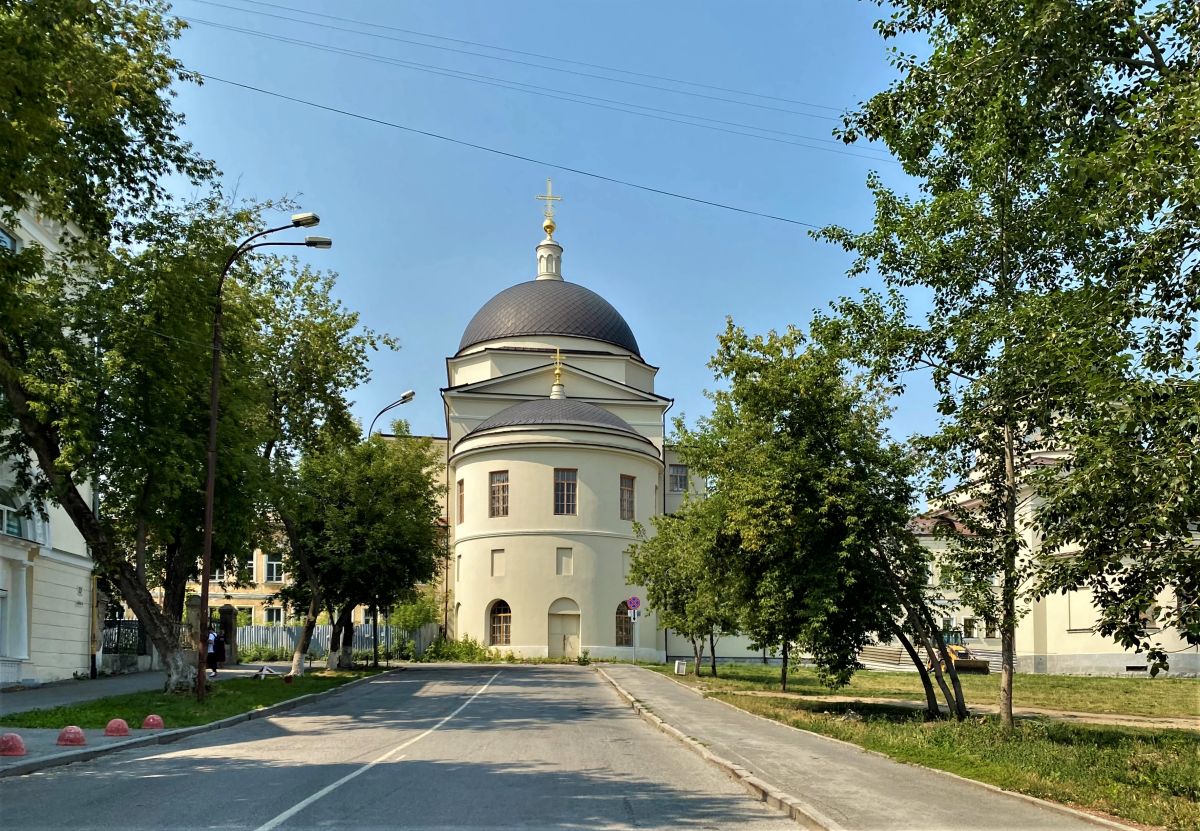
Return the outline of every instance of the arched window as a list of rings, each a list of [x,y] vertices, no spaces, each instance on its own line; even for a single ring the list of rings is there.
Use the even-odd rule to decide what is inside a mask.
[[[0,533],[22,538],[28,538],[27,529],[27,523],[21,513],[15,496],[8,490],[0,489]]]
[[[617,608],[615,618],[615,645],[618,647],[633,647],[633,624],[629,616],[629,611],[627,601],[622,601]]]
[[[490,621],[490,645],[509,645],[511,641],[511,625],[512,615],[510,606],[504,600],[498,600],[493,603],[489,617]]]

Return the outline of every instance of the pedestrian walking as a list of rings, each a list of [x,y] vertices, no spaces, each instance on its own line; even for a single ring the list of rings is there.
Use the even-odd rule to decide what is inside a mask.
[[[216,665],[218,669],[223,668],[226,660],[226,641],[222,630],[216,633],[215,647]]]
[[[206,666],[211,677],[217,677],[217,655],[216,650],[217,634],[214,630],[210,628],[207,635],[206,652]]]

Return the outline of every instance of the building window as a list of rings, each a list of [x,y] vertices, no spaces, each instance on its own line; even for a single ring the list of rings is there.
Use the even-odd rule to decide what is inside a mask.
[[[223,566],[218,566],[213,568],[210,578],[210,582],[225,583],[225,570]]]
[[[674,493],[683,493],[688,491],[688,469],[686,465],[681,465],[673,464],[669,466],[669,490]]]
[[[505,553],[503,549],[491,550],[491,576],[498,577],[505,575]]]
[[[617,607],[615,619],[615,646],[620,647],[633,647],[633,623],[629,616],[629,611],[627,601],[622,601]]]
[[[283,621],[283,609],[280,607],[266,607],[264,610],[264,620],[267,625],[282,625]]]
[[[457,555],[456,560],[456,565],[455,574],[456,582],[461,580],[462,566],[462,555]]]
[[[561,576],[569,576],[573,575],[573,552],[571,548],[556,548],[556,575]]]
[[[489,474],[490,489],[489,508],[489,517],[508,517],[509,495],[509,481],[508,470],[504,471],[494,471]]]
[[[268,555],[265,564],[265,583],[283,583],[283,564],[281,555]]]
[[[493,603],[490,614],[490,645],[509,645],[511,641],[511,626],[512,614],[509,606],[504,600],[498,600]]]
[[[456,524],[463,523],[465,499],[465,489],[464,480],[460,479],[457,482]]]
[[[11,536],[25,538],[24,530],[25,522],[16,505],[16,500],[6,490],[0,490],[0,532]]]
[[[634,510],[635,498],[635,477],[626,475],[620,475],[620,519],[625,520],[635,520]]]
[[[12,252],[16,252],[16,239],[7,230],[0,226],[0,249],[4,249]]]
[[[577,511],[577,471],[573,469],[554,469],[554,515],[575,515]]]
[[[973,638],[977,637],[977,621],[973,618],[964,618],[963,623],[963,638]]]

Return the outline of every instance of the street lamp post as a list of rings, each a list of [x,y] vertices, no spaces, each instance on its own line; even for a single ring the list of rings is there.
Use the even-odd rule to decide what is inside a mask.
[[[377,413],[370,424],[367,435],[367,439],[372,434],[375,424],[379,417],[390,410],[412,401],[415,396],[415,391],[411,390],[407,390],[402,394],[400,398],[385,407]]]
[[[302,246],[327,250],[333,243],[328,237],[308,236],[301,242],[254,242],[270,234],[295,227],[313,227],[319,224],[319,216],[311,212],[295,213],[288,224],[264,230],[250,236],[241,242],[230,255],[221,272],[215,293],[209,423],[202,551],[200,579],[200,624],[196,688],[197,701],[203,701],[206,693],[206,672],[207,630],[210,624],[208,612],[209,578],[211,568],[214,516],[216,461],[220,382],[220,367],[222,344],[223,287],[231,267],[238,258],[256,248],[270,246]]]

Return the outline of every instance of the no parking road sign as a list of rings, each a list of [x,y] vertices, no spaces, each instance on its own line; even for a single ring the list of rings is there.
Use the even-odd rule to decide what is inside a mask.
[[[633,596],[627,599],[627,608],[632,611],[635,611],[639,609],[641,604],[640,598],[636,596]]]

